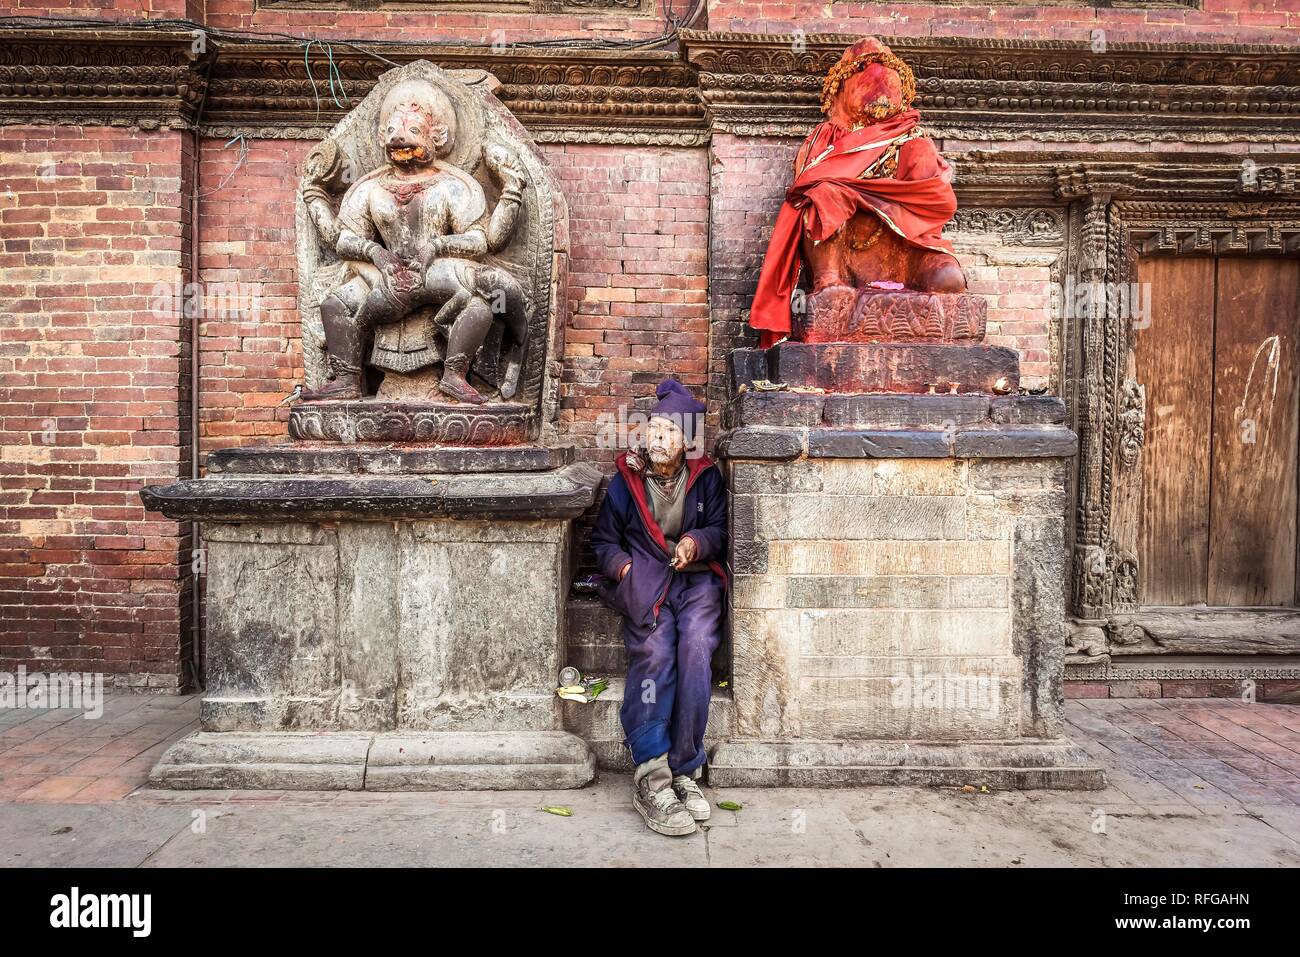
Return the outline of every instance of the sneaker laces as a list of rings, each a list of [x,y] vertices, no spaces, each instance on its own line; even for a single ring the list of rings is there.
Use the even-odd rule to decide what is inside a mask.
[[[661,812],[668,814],[673,813],[682,808],[679,800],[671,787],[665,787],[650,794],[650,798]]]
[[[673,779],[674,787],[684,792],[688,798],[697,798],[705,799],[702,791],[694,779],[685,775],[681,775]]]

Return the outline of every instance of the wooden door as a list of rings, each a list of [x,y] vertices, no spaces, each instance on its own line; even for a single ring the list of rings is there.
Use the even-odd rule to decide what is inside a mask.
[[[1135,332],[1135,374],[1146,390],[1145,446],[1142,457],[1143,504],[1139,554],[1141,604],[1149,606],[1233,606],[1296,604],[1297,411],[1300,406],[1300,365],[1296,342],[1300,329],[1300,261],[1275,257],[1155,257],[1139,262],[1138,281],[1149,284],[1150,324]]]

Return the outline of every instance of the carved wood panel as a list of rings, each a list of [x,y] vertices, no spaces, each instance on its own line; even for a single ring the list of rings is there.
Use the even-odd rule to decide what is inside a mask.
[[[1091,306],[1064,318],[1067,339],[1077,348],[1070,369],[1080,442],[1075,503],[1072,584],[1073,612],[1081,618],[1099,619],[1138,607],[1142,571],[1139,563],[1144,440],[1147,416],[1145,391],[1135,375],[1133,299],[1141,257],[1196,255],[1300,255],[1300,205],[1292,185],[1280,185],[1255,202],[1242,198],[1261,195],[1245,191],[1261,182],[1256,169],[1234,166],[1217,157],[1199,164],[1193,159],[1180,168],[1142,168],[1138,174],[1088,164],[1058,170],[1058,194],[1074,201],[1071,218],[1072,277],[1075,282],[1101,284]],[[1294,183],[1294,163],[1287,163],[1268,176],[1271,183]]]

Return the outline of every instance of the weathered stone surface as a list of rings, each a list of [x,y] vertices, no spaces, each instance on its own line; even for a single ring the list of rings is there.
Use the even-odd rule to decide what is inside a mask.
[[[1012,654],[1011,610],[977,609],[820,609],[787,613],[799,616],[797,628],[802,638],[801,653],[808,656],[924,657],[935,656],[999,656]]]
[[[742,422],[747,425],[798,426],[818,426],[823,420],[823,404],[826,397],[819,393],[801,393],[785,391],[771,392],[758,391],[752,388],[734,397],[727,412],[727,424]]]
[[[593,758],[580,739],[564,733],[556,686],[569,577],[571,522],[561,519],[514,521],[433,519],[396,522],[252,522],[208,525],[208,688],[200,709],[204,731],[164,758],[157,780],[172,787],[361,787],[365,761],[334,759],[333,741],[350,756],[358,741],[376,741],[365,787],[382,789],[576,787],[592,779]],[[318,744],[302,751],[298,729]]]
[[[503,519],[574,518],[592,505],[602,474],[587,464],[574,464],[561,469],[539,472],[449,474],[426,477],[383,478],[366,476],[220,477],[184,481],[166,486],[147,486],[139,492],[145,505],[172,518],[223,521],[290,519],[351,520],[428,517],[435,514],[456,517],[499,517]]]
[[[1019,424],[1064,424],[1067,420],[1067,410],[1063,400],[1054,396],[1004,396],[993,398],[991,405],[991,414],[993,421],[1000,423]]]
[[[887,343],[807,343],[784,341],[767,350],[768,378],[791,387],[807,387],[842,393],[865,392],[927,393],[932,389],[942,392],[990,394],[997,392],[1013,392],[1019,387],[1019,355],[1012,349],[981,344]]]
[[[818,458],[883,458],[906,457],[949,457],[953,455],[953,436],[950,432],[916,429],[869,430],[863,429],[821,429],[810,432],[807,439],[808,455]]]
[[[156,787],[179,789],[255,789],[403,791],[414,790],[532,790],[582,787],[594,778],[595,758],[585,742],[573,734],[557,730],[544,732],[449,732],[418,735],[329,732],[294,733],[272,732],[195,733],[170,747],[151,774],[150,783]]]
[[[150,783],[156,787],[189,789],[361,790],[364,784],[366,760],[372,736],[363,734],[274,733],[211,733],[199,732],[180,740],[166,751],[151,773]]]
[[[946,422],[957,426],[982,423],[989,419],[990,397],[982,395],[876,394],[844,395],[827,394],[824,401],[824,420],[827,425],[887,428],[932,426],[942,428]]]
[[[719,436],[717,446],[719,455],[732,458],[774,459],[779,460],[795,458],[803,453],[804,434],[796,430],[755,427],[728,431]]]
[[[809,784],[999,782],[998,786],[1099,786],[1100,776],[1081,753],[1059,740],[1062,725],[1064,509],[1065,462],[1059,457],[978,459],[858,458],[802,458],[786,462],[732,461],[729,474],[741,504],[732,519],[747,555],[763,553],[762,568],[737,573],[732,594],[734,733],[712,756],[724,780],[757,784],[799,781]],[[894,740],[933,750],[935,741],[955,745],[930,751],[935,767],[896,766],[883,742]],[[976,757],[963,749],[977,741],[999,742]],[[781,754],[763,749],[774,740],[802,750]],[[1026,768],[983,763],[1026,761]]]
[[[856,741],[814,741],[770,742],[733,739],[713,750],[709,781],[719,787],[848,787],[874,785],[945,786],[981,785],[1001,789],[1059,788],[1096,790],[1105,786],[1102,770],[1082,749],[1065,740],[933,744],[920,742]]]
[[[285,475],[328,474],[423,475],[442,473],[544,471],[561,467],[569,463],[571,449],[534,446],[413,448],[408,446],[365,445],[346,447],[302,443],[268,446],[253,446],[215,450],[208,455],[207,472],[212,475]]]
[[[451,732],[420,735],[376,734],[367,759],[365,790],[378,791],[445,790],[537,790],[580,787],[590,782],[595,776],[595,757],[583,739],[563,731],[535,732],[505,731],[497,732]]]
[[[335,713],[342,690],[338,672],[339,623],[335,581],[338,558],[335,537],[327,534],[317,543],[306,544],[277,538],[311,538],[306,529],[296,536],[277,534],[278,529],[267,533],[270,540],[256,544],[213,540],[207,544],[208,688],[201,710],[204,729],[216,731],[270,727],[288,730],[335,726]]]
[[[595,597],[569,597],[567,605],[567,640],[563,663],[577,668],[585,674],[607,675],[625,672],[627,667],[626,649],[622,637],[622,618],[617,612],[605,606]]]
[[[770,543],[769,572],[778,580],[790,575],[977,575],[1008,574],[1011,549],[1008,542],[934,541],[885,541],[775,541]]]
[[[1070,457],[1076,454],[1078,446],[1075,433],[1063,427],[1040,427],[1010,429],[956,430],[954,454],[963,457]]]
[[[845,540],[862,539],[963,539],[965,530],[965,501],[955,496],[889,496],[873,497],[824,495],[814,498],[760,495],[758,499],[758,536],[770,540],[811,539]]]
[[[1057,397],[1021,395],[875,393],[867,392],[855,394],[784,391],[764,392],[750,390],[734,397],[727,410],[726,425],[733,431],[755,426],[780,426],[792,429],[828,429],[828,437],[859,431],[887,449],[891,441],[880,438],[880,432],[935,432],[947,434],[949,445],[954,447],[959,434],[966,433],[968,446],[959,451],[951,447],[946,454],[1035,456],[1072,454],[1064,426],[1066,414],[1063,402]],[[977,443],[982,443],[991,451],[983,452]]]
[[[561,664],[557,629],[563,617],[567,541],[544,543],[509,541],[507,525],[496,542],[457,542],[453,530],[442,523],[416,523],[397,542],[401,572],[399,624],[396,632],[397,728],[480,731],[514,729],[544,730],[555,726],[559,706],[553,692]]]
[[[767,363],[765,350],[757,348],[737,348],[728,353],[727,365],[730,389],[728,394],[735,395],[740,393],[741,386],[752,387],[754,380],[767,379]]]
[[[791,460],[805,455],[813,459],[914,458],[1058,458],[1074,456],[1078,442],[1073,432],[1058,426],[1029,425],[1025,426],[961,426],[948,419],[946,424],[935,424],[929,427],[854,428],[818,428],[759,426],[740,426],[723,433],[717,445],[719,455],[730,460]]]
[[[860,677],[802,678],[800,685],[800,710],[802,734],[812,738],[930,740],[997,740],[1017,737],[1020,724],[1019,679],[978,674],[945,674],[941,672],[927,676],[936,688],[936,704],[922,704],[923,682],[917,679],[917,701],[905,686],[900,694],[900,677]]]

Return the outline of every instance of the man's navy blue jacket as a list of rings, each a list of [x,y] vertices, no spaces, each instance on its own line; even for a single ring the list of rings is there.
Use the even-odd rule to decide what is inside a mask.
[[[672,558],[662,531],[654,520],[646,498],[643,478],[628,467],[626,452],[615,461],[619,472],[611,481],[590,539],[602,574],[606,580],[599,589],[602,599],[635,625],[647,625],[656,619],[673,575]],[[686,460],[688,470],[681,537],[692,537],[698,549],[697,561],[706,562],[726,587],[728,579],[725,571],[727,507],[722,475],[706,455]],[[632,568],[620,583],[619,571],[631,560]]]

